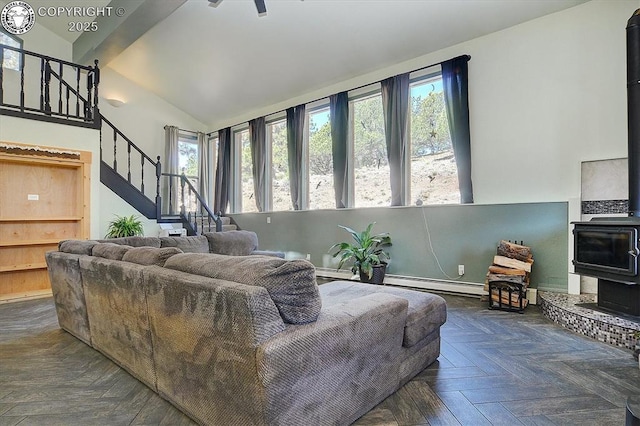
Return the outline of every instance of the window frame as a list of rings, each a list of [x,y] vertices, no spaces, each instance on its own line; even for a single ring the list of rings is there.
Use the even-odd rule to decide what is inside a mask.
[[[23,50],[24,43],[23,39],[15,35],[8,32],[1,27],[0,28],[0,35],[4,36],[8,38],[18,44],[18,46],[11,46],[11,44],[3,43],[0,39],[0,44],[4,44],[16,48]],[[24,61],[24,54],[21,52],[17,52],[18,56],[18,61],[17,68],[7,67],[4,62],[4,54],[1,62],[3,63],[2,68],[9,70],[17,71],[21,71]],[[6,50],[4,53],[6,54]]]

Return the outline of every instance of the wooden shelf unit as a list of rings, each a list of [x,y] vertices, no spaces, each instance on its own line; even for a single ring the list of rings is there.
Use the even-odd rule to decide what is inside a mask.
[[[26,155],[24,149],[19,155],[0,150],[0,300],[20,300],[31,297],[35,294],[43,295],[50,294],[50,285],[44,256],[47,251],[56,250],[59,241],[66,239],[85,239],[89,237],[90,181],[91,152],[78,151],[77,158],[58,158],[46,149],[35,149]],[[12,145],[29,146],[11,143]]]

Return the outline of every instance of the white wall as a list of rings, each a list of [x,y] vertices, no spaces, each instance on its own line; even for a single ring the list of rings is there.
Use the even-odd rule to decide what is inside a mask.
[[[102,114],[115,125],[148,155],[154,158],[159,155],[164,159],[164,125],[174,125],[183,129],[197,131],[207,131],[207,126],[150,92],[142,88],[108,67],[101,68],[100,95],[99,105]],[[122,106],[116,109],[103,99],[114,98],[127,102]]]
[[[416,69],[463,54],[470,54],[472,58],[469,64],[471,133],[474,195],[476,203],[509,203],[551,201],[565,201],[580,194],[580,161],[626,156],[626,83],[625,28],[627,20],[640,5],[637,0],[593,0],[587,3],[371,73],[262,109],[252,111],[223,123],[212,122],[212,129],[220,128],[382,79],[392,75]]]

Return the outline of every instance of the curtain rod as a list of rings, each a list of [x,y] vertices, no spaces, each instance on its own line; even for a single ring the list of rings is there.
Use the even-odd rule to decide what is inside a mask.
[[[178,128],[179,131],[182,132],[183,132],[191,133],[196,134],[201,132],[190,130]],[[167,127],[171,127],[167,125],[166,125],[162,128],[166,130]],[[206,135],[208,135],[207,133]]]
[[[455,59],[464,58],[468,61],[471,59],[471,55],[465,54],[446,60],[438,62],[422,67],[413,70],[408,72],[409,73],[420,71],[430,68]],[[346,91],[350,91],[357,90],[382,81],[381,80],[368,83],[348,90]],[[305,104],[316,102],[323,99],[327,98],[332,95],[328,95],[306,102]],[[278,114],[286,111],[287,108],[268,114],[271,115]],[[219,130],[206,133],[206,136],[210,136],[212,134],[217,133],[220,129]],[[226,126],[232,128],[238,126],[245,122],[242,122],[231,126]]]

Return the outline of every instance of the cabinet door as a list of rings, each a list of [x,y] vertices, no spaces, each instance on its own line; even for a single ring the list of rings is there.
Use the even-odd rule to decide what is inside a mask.
[[[81,161],[63,161],[37,157],[4,155],[0,155],[0,300],[31,296],[40,293],[50,292],[50,286],[44,255],[48,251],[55,250],[59,241],[66,239],[81,239],[89,237],[85,235],[88,194],[84,179],[88,174],[85,169],[88,165]]]

